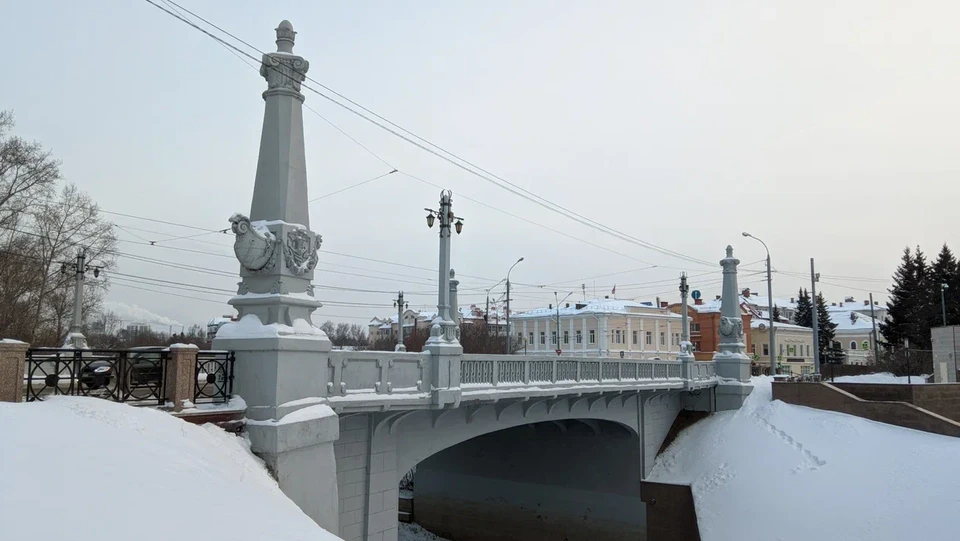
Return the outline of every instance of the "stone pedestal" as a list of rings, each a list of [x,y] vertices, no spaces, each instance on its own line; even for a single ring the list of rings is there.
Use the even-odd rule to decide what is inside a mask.
[[[321,527],[334,534],[339,532],[339,504],[334,443],[339,437],[339,419],[326,405],[314,405],[300,410],[294,414],[276,421],[248,421],[246,427],[253,448],[263,459],[284,493]]]
[[[0,341],[0,402],[22,402],[24,393],[23,380],[25,369],[25,361],[28,344],[19,341],[6,339]]]
[[[745,352],[743,324],[739,302],[739,291],[737,281],[737,265],[741,262],[734,257],[732,245],[726,248],[726,257],[719,263],[723,268],[723,281],[718,351],[713,358],[720,383],[716,389],[717,410],[738,409],[752,390],[750,383],[750,359]]]
[[[199,348],[191,344],[174,344],[169,347],[169,357],[167,361],[165,383],[165,397],[167,401],[173,404],[173,412],[180,412],[185,406],[185,402],[192,403],[195,397],[197,375],[196,371]]]

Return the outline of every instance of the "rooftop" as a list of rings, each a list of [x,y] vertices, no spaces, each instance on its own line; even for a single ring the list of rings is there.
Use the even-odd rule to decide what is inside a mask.
[[[545,307],[533,309],[514,315],[515,319],[535,318],[547,316],[573,316],[591,314],[608,315],[613,314],[617,315],[634,314],[648,314],[679,319],[681,316],[656,307],[652,302],[638,302],[633,300],[605,299],[594,299],[572,303],[567,303],[560,307]]]

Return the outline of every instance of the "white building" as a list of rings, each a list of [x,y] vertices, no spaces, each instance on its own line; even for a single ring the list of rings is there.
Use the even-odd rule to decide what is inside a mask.
[[[397,316],[383,318],[375,317],[368,323],[368,335],[371,342],[381,339],[397,337]],[[437,315],[437,311],[421,311],[408,309],[403,312],[403,337],[409,336],[415,328],[428,328],[433,320]],[[485,317],[484,310],[475,305],[468,307],[460,307],[458,323],[479,323],[484,321]],[[487,325],[491,334],[506,333],[505,315],[502,311],[491,310]]]
[[[849,303],[841,303],[840,305],[827,307],[831,322],[837,325],[834,338],[834,346],[842,350],[845,354],[845,363],[858,365],[869,364],[873,362],[873,352],[875,348],[873,333],[875,323],[872,318],[862,313],[863,309],[852,310]],[[878,328],[879,319],[876,323]],[[866,309],[869,311],[869,304]],[[879,338],[879,328],[877,330]]]
[[[526,354],[560,353],[566,355],[600,355],[645,358],[675,359],[679,351],[681,332],[681,316],[670,311],[665,306],[657,307],[649,303],[604,298],[566,304],[561,307],[550,306],[519,313],[511,317],[511,325],[519,343],[524,345]]]

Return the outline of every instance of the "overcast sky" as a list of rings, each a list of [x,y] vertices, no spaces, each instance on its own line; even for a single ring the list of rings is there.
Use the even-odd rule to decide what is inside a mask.
[[[500,2],[278,2],[181,0],[183,5],[263,50],[274,51],[274,27],[286,17],[298,32],[295,51],[310,61],[310,76],[366,107],[532,192],[637,238],[714,264],[729,243],[752,271],[762,270],[763,246],[739,234],[746,229],[766,241],[772,251],[775,295],[789,297],[810,280],[782,272],[807,273],[811,256],[823,275],[859,278],[824,278],[820,287],[832,301],[847,295],[882,299],[903,247],[918,244],[932,257],[943,243],[957,244],[960,153],[960,76],[957,69],[959,3],[890,1],[622,2],[522,1]],[[227,227],[232,212],[249,213],[262,119],[264,79],[219,44],[141,0],[78,2],[33,0],[5,6],[0,35],[5,53],[0,108],[16,110],[17,134],[41,141],[63,160],[63,173],[110,211],[211,229]],[[544,305],[585,283],[589,294],[607,295],[616,283],[618,298],[678,300],[674,279],[684,269],[707,298],[719,293],[720,267],[686,262],[613,238],[544,209],[421,151],[306,90],[306,104],[401,171],[454,190],[455,213],[466,218],[463,234],[454,239],[453,265],[461,276],[461,305],[484,302],[484,293],[519,256],[526,258],[512,273],[517,309]],[[311,204],[311,228],[323,235],[323,250],[429,269],[437,266],[437,232],[426,228],[423,207],[436,207],[439,190],[398,173]],[[309,193],[315,198],[391,170],[311,111],[304,111]],[[195,234],[199,231],[109,214],[118,226],[121,252],[219,271],[237,272],[230,235],[214,234],[143,247],[146,241]],[[370,290],[405,290],[413,307],[436,305],[434,272],[322,252],[315,284]],[[121,285],[117,279],[107,298],[190,325],[230,311],[227,293],[181,291],[161,285]],[[392,313],[390,293],[324,291],[316,318],[356,322]],[[237,279],[119,258],[118,270],[127,274],[233,291]],[[763,276],[743,271],[740,285],[765,291]],[[349,307],[342,302],[383,305]]]

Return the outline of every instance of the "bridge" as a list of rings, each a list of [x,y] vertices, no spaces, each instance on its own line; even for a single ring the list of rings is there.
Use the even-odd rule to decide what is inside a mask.
[[[736,261],[730,247],[721,263],[724,283],[720,350],[711,362],[694,361],[686,322],[678,361],[563,356],[465,355],[459,341],[455,289],[451,289],[452,193],[442,191],[438,211],[430,214],[439,224],[438,311],[422,353],[334,351],[327,336],[310,322],[312,313],[322,305],[314,296],[313,278],[322,237],[310,230],[300,88],[310,64],[292,52],[296,33],[286,20],[276,28],[277,52],[264,55],[260,72],[267,82],[263,128],[250,216],[230,216],[241,280],[237,294],[228,301],[238,311],[239,321],[221,327],[212,347],[235,353],[234,391],[247,401],[247,428],[254,451],[264,459],[283,491],[320,525],[348,540],[394,541],[397,537],[399,482],[415,466],[417,520],[466,541],[485,531],[510,532],[512,538],[542,539],[554,535],[593,539],[644,538],[645,507],[640,498],[640,485],[681,410],[713,411],[738,407],[751,389],[737,297]]]

